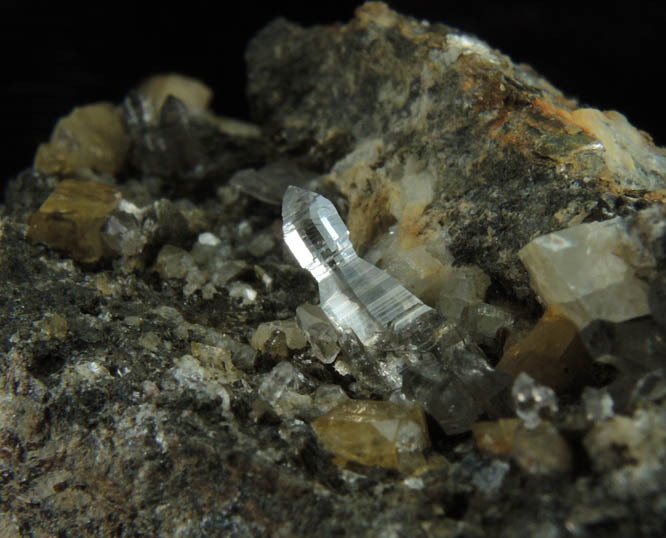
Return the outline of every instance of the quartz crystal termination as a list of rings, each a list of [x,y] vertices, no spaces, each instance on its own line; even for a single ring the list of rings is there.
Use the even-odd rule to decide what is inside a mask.
[[[290,186],[284,196],[282,210],[284,239],[299,264],[313,275],[319,286],[321,308],[341,332],[352,331],[364,346],[371,346],[377,343],[388,328],[398,333],[412,325],[422,316],[433,311],[392,277],[358,256],[353,249],[348,230],[332,203],[325,197],[298,187]]]

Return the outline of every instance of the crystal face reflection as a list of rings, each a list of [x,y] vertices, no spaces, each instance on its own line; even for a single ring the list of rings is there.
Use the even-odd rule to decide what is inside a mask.
[[[386,329],[391,328],[398,332],[432,309],[426,305],[388,274],[357,256],[350,241],[349,232],[332,203],[323,196],[291,185],[287,190],[283,202],[283,230],[285,242],[301,266],[310,272],[319,284],[321,308],[340,331],[352,331],[364,345],[372,345]]]

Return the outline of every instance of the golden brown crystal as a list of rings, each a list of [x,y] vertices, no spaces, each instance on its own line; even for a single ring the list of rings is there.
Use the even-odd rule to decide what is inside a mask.
[[[81,172],[91,171],[99,173],[115,174],[123,168],[129,148],[129,140],[125,132],[120,112],[112,103],[98,103],[76,108],[67,116],[58,120],[49,142],[40,145],[36,154],[34,166],[43,173],[65,176]]]
[[[549,309],[530,332],[520,341],[507,349],[497,367],[515,377],[523,371],[540,383],[548,386],[559,392],[570,390],[582,385],[589,372],[592,362],[579,336],[576,325],[553,309]]]
[[[313,422],[313,427],[322,445],[334,455],[334,462],[342,466],[352,461],[369,466],[377,465],[386,468],[406,470],[406,466],[413,470],[415,459],[426,464],[421,452],[429,446],[429,438],[424,414],[421,408],[416,406],[406,406],[384,401],[365,401],[353,400],[341,404]]]
[[[28,236],[34,241],[45,244],[49,247],[66,251],[76,260],[84,262],[94,262],[100,259],[105,252],[101,234],[102,228],[109,215],[117,206],[120,196],[112,187],[92,182],[64,180],[56,188],[36,213],[30,215]]]

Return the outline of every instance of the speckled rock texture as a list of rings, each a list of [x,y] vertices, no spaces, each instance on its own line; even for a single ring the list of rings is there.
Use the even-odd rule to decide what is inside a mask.
[[[154,117],[140,115],[152,101],[135,88],[118,108],[129,145],[125,161],[110,172],[86,161],[86,168],[49,173],[30,168],[9,183],[0,223],[0,537],[250,537],[343,536],[424,538],[662,536],[666,523],[666,344],[666,239],[662,203],[666,186],[666,154],[618,114],[585,108],[561,94],[527,66],[518,66],[477,39],[446,26],[409,19],[376,2],[361,7],[349,24],[305,29],[281,19],[270,24],[248,45],[248,92],[256,126],[225,120],[189,103],[187,92],[154,102]],[[341,209],[356,247],[439,305],[443,277],[462,265],[456,279],[477,278],[468,302],[484,315],[461,317],[494,366],[507,346],[519,346],[543,312],[516,253],[535,237],[580,223],[644,215],[639,234],[653,261],[649,274],[637,273],[647,283],[650,315],[625,322],[594,321],[579,335],[587,350],[585,380],[561,381],[579,370],[559,373],[557,393],[524,376],[503,396],[525,405],[543,393],[553,405],[516,410],[499,406],[469,432],[449,437],[426,415],[429,442],[418,445],[420,466],[391,468],[367,451],[362,459],[331,453],[336,443],[323,444],[312,424],[337,405],[380,398],[350,374],[350,355],[362,351],[347,342],[323,362],[311,346],[312,332],[295,313],[299,305],[318,303],[317,284],[295,264],[282,243],[279,200],[286,170],[297,170]],[[30,237],[30,218],[64,180],[100,183],[117,194],[118,204],[98,232],[107,249],[99,259],[75,258],[62,242]],[[76,202],[77,215],[86,215],[86,196]],[[242,185],[245,176],[261,184],[262,191]]]

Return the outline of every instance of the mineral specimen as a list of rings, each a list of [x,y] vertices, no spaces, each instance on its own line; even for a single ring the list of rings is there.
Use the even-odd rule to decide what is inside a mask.
[[[312,401],[310,396],[301,392],[305,383],[303,375],[289,362],[284,361],[277,364],[264,378],[258,388],[258,394],[267,402],[271,405],[278,414],[290,414],[302,410],[307,409],[311,406]]]
[[[421,409],[415,406],[404,406],[390,402],[364,401],[357,400],[340,404],[313,422],[313,427],[320,441],[326,449],[334,454],[334,461],[341,466],[352,460],[368,466],[377,465],[393,469],[412,470],[413,456],[421,454],[430,444],[424,415]],[[405,461],[410,464],[405,468]]]
[[[663,367],[666,362],[666,338],[661,325],[647,317],[616,323],[598,320],[589,324],[581,333],[582,339],[593,358],[599,361],[610,363],[625,373],[643,373]]]
[[[259,170],[251,169],[242,170],[234,174],[229,183],[247,194],[264,202],[275,205],[281,205],[287,188],[292,185],[307,187],[317,175],[303,169],[290,161],[278,161],[269,164]]]
[[[219,118],[203,113],[200,108],[206,101],[205,90],[193,81],[188,82],[185,89],[180,83],[175,91],[171,86],[173,81],[157,81],[146,88],[135,90],[126,97],[122,107],[126,129],[131,141],[130,161],[143,175],[159,177],[171,183],[172,188],[187,191],[208,181],[221,180],[240,168],[254,165],[266,157],[268,144],[257,143],[257,136],[248,137],[247,133],[234,131],[230,134],[222,130]]]
[[[618,114],[582,109],[525,65],[517,65],[473,36],[447,26],[401,16],[380,3],[361,6],[349,23],[306,28],[279,19],[252,40],[247,54],[253,126],[215,118],[173,89],[157,114],[151,98],[133,90],[123,107],[134,165],[113,176],[93,169],[74,172],[123,193],[99,234],[117,258],[86,264],[26,239],[26,215],[36,213],[63,178],[29,169],[10,182],[0,219],[0,536],[215,536],[504,537],[570,537],[663,536],[665,516],[666,394],[663,336],[666,321],[664,209],[664,179],[664,153]],[[295,264],[279,239],[279,173],[271,164],[285,162],[320,175],[314,183],[296,183],[325,194],[339,210],[357,253],[433,308],[396,333],[389,323],[374,346],[365,346],[351,331],[333,335],[334,326],[309,307],[317,302],[317,283]],[[627,239],[614,254],[631,268],[625,275],[648,284],[649,315],[622,321],[593,321],[579,333],[594,360],[594,376],[580,375],[566,358],[579,325],[538,323],[533,336],[523,340],[543,312],[516,252],[534,239],[569,227],[622,217]],[[532,377],[520,414],[540,419],[533,429],[512,414],[510,386],[500,391],[490,364],[500,357],[505,340],[521,347],[521,361]],[[272,331],[261,353],[248,345],[260,324],[297,319],[310,344],[290,350],[284,331]],[[569,369],[556,413],[532,399],[543,391],[539,370],[554,376],[560,367]],[[342,404],[368,421],[330,423],[330,448],[311,424]],[[399,452],[394,432],[407,425],[406,450]],[[384,414],[356,413],[365,406],[383,408]],[[425,450],[424,414],[432,445]],[[419,403],[414,419],[398,419]],[[619,46],[626,46],[626,33],[617,32]],[[580,271],[597,271],[594,261]]]
[[[253,334],[250,343],[254,349],[261,351],[265,351],[270,340],[274,338],[278,334],[284,335],[286,347],[293,350],[304,348],[307,342],[304,335],[294,320],[277,320],[270,322],[266,322],[259,325]]]
[[[614,414],[613,409],[614,403],[612,398],[607,389],[597,389],[590,387],[586,387],[581,396],[582,400],[588,420],[595,421],[600,421],[612,418]]]
[[[345,195],[352,241],[359,252],[374,245],[394,226],[401,241],[392,242],[401,255],[427,244],[430,237],[441,236],[456,265],[478,265],[506,295],[536,307],[525,272],[516,253],[533,239],[579,223],[621,216],[624,208],[659,202],[666,187],[666,153],[617,112],[603,112],[581,107],[575,100],[569,99],[529,68],[513,64],[509,58],[478,39],[444,25],[405,19],[382,3],[369,3],[359,9],[351,23],[342,26],[305,28],[281,19],[271,23],[248,45],[248,90],[255,118],[282,136],[280,144],[286,151],[303,146],[310,147],[305,164],[325,162],[322,184]],[[432,258],[414,257],[414,270],[428,271]],[[618,296],[617,313],[607,311],[612,316],[624,315],[626,308]],[[640,311],[642,292],[627,301]],[[608,285],[616,273],[593,265],[606,276]],[[585,228],[573,232],[578,246]],[[566,274],[577,274],[576,266],[567,265]],[[603,224],[595,224],[592,229],[605,233]],[[586,263],[578,255],[570,263]],[[633,272],[627,271],[628,286]]]

